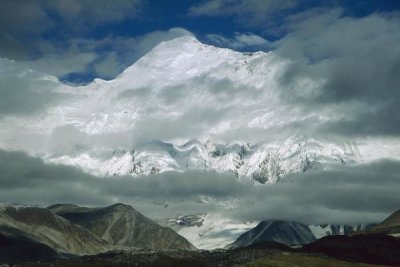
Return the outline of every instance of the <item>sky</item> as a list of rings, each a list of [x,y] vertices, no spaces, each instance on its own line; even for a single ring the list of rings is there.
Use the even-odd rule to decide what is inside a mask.
[[[400,183],[400,87],[400,2],[396,0],[258,0],[203,0],[199,1],[91,0],[2,0],[0,4],[0,152],[0,202],[20,202],[46,205],[58,202],[72,202],[85,205],[104,205],[119,201],[138,204],[147,214],[185,210],[220,211],[217,202],[199,205],[199,195],[223,201],[237,200],[236,209],[229,214],[239,220],[287,219],[310,223],[353,223],[378,221],[400,207],[400,199],[397,193]],[[149,177],[110,179],[87,172],[83,169],[59,164],[49,164],[48,157],[73,158],[92,150],[99,159],[115,147],[138,146],[151,139],[162,140],[205,138],[229,123],[229,130],[213,136],[223,142],[272,140],[287,133],[365,144],[374,143],[372,152],[380,155],[377,160],[343,168],[289,175],[287,183],[262,187],[236,180],[232,175],[213,172],[166,173]],[[218,80],[209,73],[192,79],[189,94],[185,83],[161,86],[154,80],[140,87],[120,88],[119,94],[96,95],[96,78],[111,81],[163,42],[184,36],[193,36],[203,43],[240,52],[264,51],[273,72],[268,88],[259,89],[228,75]],[[94,124],[102,119],[103,113],[126,114],[126,109],[138,107],[138,113],[121,125],[131,127],[114,132],[93,132]],[[280,127],[253,127],[249,121],[267,123],[273,120]],[[166,210],[158,208],[167,201],[176,203]],[[174,69],[167,65],[160,65],[173,74]],[[89,103],[85,99],[96,98],[97,102]],[[190,95],[203,96],[198,101]],[[110,115],[109,126],[115,119]]]
[[[82,1],[4,0],[1,4],[0,56],[11,59],[24,60],[68,83],[88,83],[97,77],[110,79],[119,74],[122,70],[131,65],[159,42],[176,37],[178,33],[169,31],[174,28],[182,28],[192,33],[201,41],[223,47],[229,47],[239,51],[272,50],[277,48],[274,43],[296,32],[295,25],[296,20],[312,19],[334,9],[337,17],[346,17],[361,19],[374,14],[383,14],[394,17],[400,6],[397,0],[369,0],[363,1],[329,0],[322,1],[306,0],[270,0],[260,1],[256,0],[172,1],[121,0],[111,3],[105,0],[95,1],[86,0]]]

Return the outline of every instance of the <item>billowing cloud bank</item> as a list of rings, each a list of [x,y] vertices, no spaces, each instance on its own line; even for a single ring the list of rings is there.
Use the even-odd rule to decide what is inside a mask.
[[[43,205],[58,203],[75,203],[83,205],[106,205],[119,201],[133,204],[152,218],[207,212],[216,212],[239,221],[250,221],[268,219],[276,219],[295,220],[306,223],[364,223],[381,221],[386,215],[400,208],[400,197],[398,193],[398,186],[400,182],[400,162],[386,160],[363,165],[322,172],[312,172],[288,176],[286,182],[281,184],[257,186],[245,180],[238,180],[232,175],[212,172],[194,171],[183,173],[170,173],[134,178],[129,176],[108,178],[92,176],[72,167],[45,164],[42,160],[28,156],[24,153],[0,151],[0,202],[11,203],[29,203]],[[170,206],[164,208],[166,201]]]

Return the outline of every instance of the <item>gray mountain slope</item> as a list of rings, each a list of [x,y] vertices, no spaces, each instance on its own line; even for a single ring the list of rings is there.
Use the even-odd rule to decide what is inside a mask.
[[[383,221],[374,227],[373,227],[366,232],[372,233],[376,233],[389,234],[395,236],[400,236],[400,209],[389,216]]]
[[[0,209],[0,230],[4,233],[20,233],[16,236],[23,236],[38,243],[43,244],[62,254],[73,254],[78,255],[95,254],[103,252],[106,250],[105,246],[106,242],[97,237],[83,227],[76,225],[65,219],[56,215],[48,209],[33,207],[21,207],[5,206]]]
[[[117,204],[103,208],[88,208],[69,205],[55,205],[48,208],[57,214],[76,224],[83,226],[97,236],[111,244],[117,246],[122,247],[141,248],[162,250],[169,249],[195,249],[195,247],[184,238],[171,229],[166,227],[162,227],[140,213],[131,206],[122,204]]]
[[[228,249],[233,249],[252,245],[264,242],[275,242],[291,246],[301,245],[310,243],[316,240],[315,236],[312,233],[309,228],[305,225],[297,222],[293,222],[274,220],[260,222],[256,227],[242,234],[235,242],[231,244],[226,247]]]

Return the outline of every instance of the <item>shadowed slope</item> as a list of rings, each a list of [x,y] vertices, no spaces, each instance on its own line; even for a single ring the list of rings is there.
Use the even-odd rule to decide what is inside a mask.
[[[27,234],[14,228],[0,227],[0,263],[11,263],[32,261],[47,260],[54,259],[59,256],[57,252],[48,246],[42,243],[38,242],[31,238],[27,236]]]
[[[87,230],[80,226],[76,225],[46,209],[34,207],[18,207],[8,206],[2,208],[0,211],[0,229],[8,231],[12,229],[38,242],[46,245],[61,253],[83,255],[100,253],[105,251],[105,242],[94,235]]]
[[[297,222],[275,221],[261,221],[256,227],[245,233],[240,236],[235,242],[225,247],[230,249],[239,248],[266,242],[276,242],[287,245],[298,245],[310,243],[316,240],[315,237],[307,226]]]
[[[159,225],[154,222],[137,211],[132,206],[121,204],[117,204],[103,208],[86,208],[68,205],[64,208],[60,205],[49,207],[49,209],[74,223],[82,226],[89,230],[97,236],[113,245],[124,247],[144,248],[153,249],[196,249],[186,239],[170,229]]]

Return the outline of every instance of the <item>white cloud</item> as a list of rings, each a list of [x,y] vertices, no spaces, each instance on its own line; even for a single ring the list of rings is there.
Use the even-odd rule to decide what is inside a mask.
[[[229,47],[235,49],[265,49],[270,47],[271,43],[267,40],[260,36],[252,33],[242,33],[236,32],[234,36],[230,38],[222,35],[216,34],[208,34],[206,37],[215,44],[219,46],[225,47]]]
[[[94,68],[96,73],[96,76],[101,77],[107,79],[113,78],[114,77],[120,73],[121,68],[123,68],[121,63],[116,52],[109,52],[105,57],[101,58],[94,64]]]
[[[4,59],[0,59],[0,119],[4,119],[8,116],[27,116],[31,118],[37,116],[43,116],[43,112],[47,110],[49,107],[60,104],[63,100],[68,98],[68,95],[63,93],[57,88],[59,84],[56,78],[31,69],[24,64],[3,58]]]
[[[30,68],[40,72],[52,75],[57,77],[61,77],[69,73],[80,72],[85,72],[87,68],[87,65],[91,63],[98,57],[95,52],[88,52],[86,53],[76,52],[70,53],[68,52],[64,54],[50,54],[46,56],[36,60],[20,62],[23,65]]]
[[[100,40],[86,39],[80,39],[76,40],[76,43],[84,47],[85,50],[90,51],[107,51],[106,53],[100,52],[97,55],[97,60],[93,61],[94,68],[96,72],[96,76],[99,77],[109,79],[113,78],[140,58],[161,42],[184,36],[192,36],[192,33],[182,28],[172,28],[166,31],[155,31],[136,37],[118,37],[110,36]]]
[[[59,78],[71,73],[87,73],[91,76],[106,79],[112,79],[162,41],[166,41],[183,36],[191,36],[192,33],[182,28],[171,28],[170,30],[162,31],[155,31],[136,37],[119,37],[111,36],[101,39],[78,38],[67,41],[62,49],[51,43],[43,41],[34,42],[33,46],[36,46],[42,56],[39,59],[18,61],[18,64],[22,65],[26,68],[30,68],[34,70],[55,76]]]

